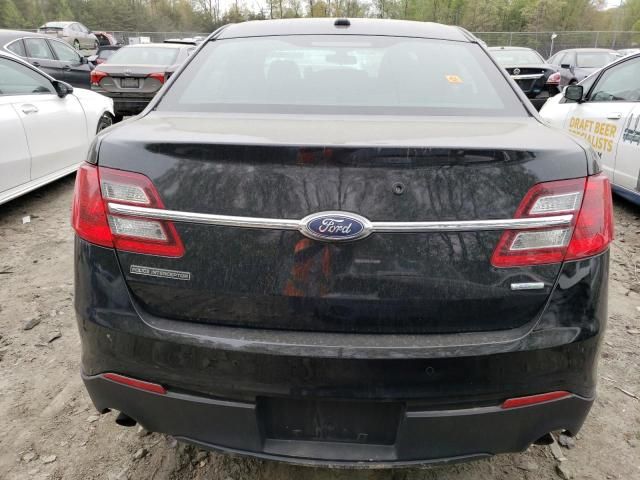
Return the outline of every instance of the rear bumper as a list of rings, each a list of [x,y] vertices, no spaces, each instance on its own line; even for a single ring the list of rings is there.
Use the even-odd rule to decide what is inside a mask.
[[[559,87],[552,85],[545,85],[544,89],[540,91],[536,92],[528,92],[526,93],[531,102],[537,110],[541,109],[548,99],[558,94],[559,92]]]
[[[565,429],[575,433],[579,430],[592,404],[592,400],[573,395],[566,398],[537,405],[504,410],[497,406],[444,410],[410,410],[402,413],[393,444],[379,445],[362,442],[335,442],[286,440],[267,437],[259,406],[255,403],[227,401],[170,391],[165,395],[152,393],[121,385],[98,376],[84,377],[84,382],[94,403],[99,410],[112,408],[125,412],[150,431],[166,432],[182,440],[205,448],[303,464],[377,467],[432,463],[445,463],[476,459],[500,453],[526,450],[529,445],[550,431]],[[373,416],[361,420],[373,423],[381,420]]]
[[[144,110],[155,94],[147,95],[125,95],[106,91],[100,88],[92,87],[92,90],[103,95],[113,99],[114,105],[114,111],[116,115],[136,115],[140,113]]]
[[[127,288],[114,251],[76,240],[75,305],[82,343],[82,365],[86,386],[97,409],[120,409],[150,430],[166,433],[206,447],[295,462],[369,466],[456,461],[521,450],[550,431],[565,429],[577,434],[595,396],[596,361],[606,321],[608,254],[564,265],[556,288],[539,319],[520,330],[459,335],[324,334],[221,327],[160,319],[142,310]],[[392,402],[400,411],[393,421],[393,437],[381,442],[368,442],[368,426],[380,423],[381,415],[363,413],[360,426],[349,425],[361,441],[327,441],[325,432],[312,439],[268,434],[269,414],[265,414],[265,404],[291,401],[312,402],[361,402],[365,413]],[[499,408],[505,399],[559,390],[571,392],[573,397],[537,405],[506,410]],[[158,395],[123,386],[99,376],[107,371],[164,385],[169,394]],[[330,422],[313,423],[314,415],[309,415],[310,424],[301,425],[299,430],[332,427]]]
[[[136,115],[142,112],[147,106],[151,99],[146,99],[142,100],[138,99],[127,99],[112,97],[114,101],[114,110],[116,114],[121,115]]]

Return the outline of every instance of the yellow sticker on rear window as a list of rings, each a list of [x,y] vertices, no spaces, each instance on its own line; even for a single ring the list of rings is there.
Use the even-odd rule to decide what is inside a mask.
[[[446,75],[446,78],[449,83],[458,84],[462,84],[463,82],[461,78],[457,75]]]

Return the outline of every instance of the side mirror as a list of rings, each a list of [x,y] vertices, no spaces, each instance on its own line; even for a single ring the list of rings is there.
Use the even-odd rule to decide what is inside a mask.
[[[73,92],[73,88],[70,84],[58,80],[54,80],[52,83],[57,94],[59,98],[64,98],[69,94]]]
[[[564,63],[566,64],[561,64],[561,68],[566,69],[570,69],[572,68],[571,64],[570,64]]]
[[[571,100],[579,103],[583,102],[584,90],[582,85],[569,85],[564,88],[563,96],[569,100]]]

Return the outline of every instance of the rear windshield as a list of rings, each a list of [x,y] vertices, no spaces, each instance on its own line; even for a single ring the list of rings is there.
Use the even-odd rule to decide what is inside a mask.
[[[491,53],[499,64],[504,66],[515,65],[538,64],[545,63],[541,56],[536,52],[528,50],[492,50]]]
[[[166,93],[156,109],[164,111],[202,112],[234,112],[371,114],[488,115],[496,116],[523,115],[525,111],[499,70],[479,46],[469,43],[410,38],[333,35],[322,36],[300,35],[226,39],[209,42],[196,56]]]
[[[604,52],[577,52],[577,66],[585,68],[599,68],[604,66],[612,62],[619,57],[612,53]]]
[[[174,64],[178,55],[179,48],[155,47],[125,47],[118,50],[109,58],[108,63],[114,64],[131,65],[153,65],[166,66]]]
[[[99,51],[99,58],[106,59],[108,59],[112,57],[117,51],[116,49],[104,49]]]
[[[68,24],[55,22],[52,22],[45,24],[40,27],[42,29],[61,30],[68,26]]]

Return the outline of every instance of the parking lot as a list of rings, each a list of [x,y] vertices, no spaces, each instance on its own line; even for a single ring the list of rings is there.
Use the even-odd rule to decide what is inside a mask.
[[[640,209],[622,201],[615,201],[616,239],[613,244],[610,278],[609,325],[602,351],[599,375],[599,396],[573,448],[535,446],[523,455],[507,455],[469,464],[391,471],[363,470],[353,471],[292,467],[284,464],[203,452],[159,434],[147,434],[135,428],[124,429],[114,424],[116,412],[99,416],[93,408],[79,377],[80,343],[73,311],[72,232],[69,222],[73,177],[66,178],[0,207],[0,418],[0,478],[5,479],[205,479],[235,480],[268,479],[456,479],[509,478],[542,479],[565,478],[588,479],[640,479],[640,279]]]

